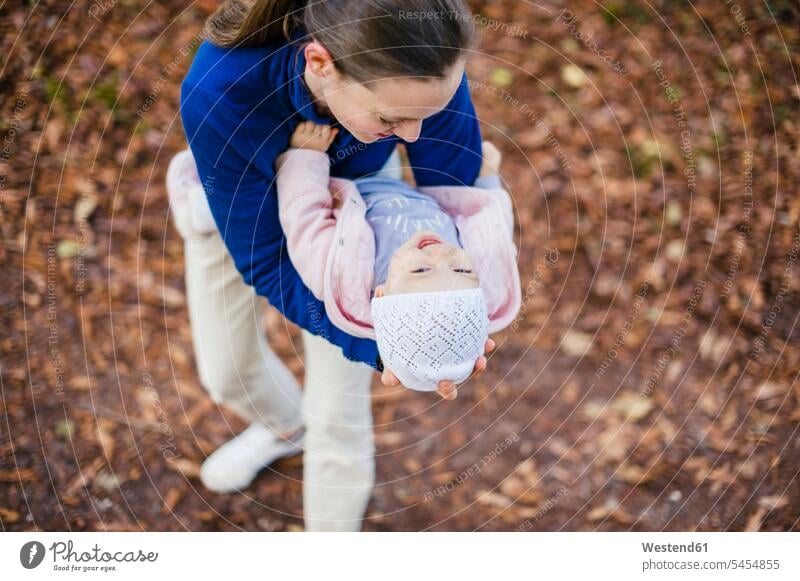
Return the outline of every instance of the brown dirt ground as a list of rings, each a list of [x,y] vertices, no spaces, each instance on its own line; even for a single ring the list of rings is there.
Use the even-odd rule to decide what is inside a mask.
[[[484,30],[481,48],[468,65],[483,131],[505,154],[503,174],[515,199],[525,306],[517,325],[498,336],[500,346],[483,376],[465,386],[456,402],[374,385],[378,480],[364,528],[376,530],[797,530],[800,517],[800,410],[797,255],[800,212],[798,130],[800,14],[796,3],[775,1],[739,7],[708,0],[691,4],[607,2],[605,12],[587,0],[544,3],[472,2]],[[92,20],[88,2],[9,7],[1,15],[0,123],[6,148],[0,161],[0,265],[0,521],[3,530],[296,530],[301,527],[301,458],[280,461],[243,494],[222,497],[205,491],[196,475],[202,459],[244,425],[212,403],[197,380],[185,307],[182,244],[170,223],[163,179],[168,157],[185,145],[177,112],[178,85],[191,59],[187,51],[215,1],[161,5],[120,2]],[[271,310],[265,324],[271,344],[299,376],[303,373],[299,332]],[[165,462],[163,450],[174,450],[180,459]]]

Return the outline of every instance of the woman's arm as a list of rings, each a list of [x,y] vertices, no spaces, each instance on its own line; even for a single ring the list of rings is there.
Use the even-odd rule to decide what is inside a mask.
[[[181,98],[181,113],[185,131],[216,223],[237,268],[246,283],[251,285],[288,319],[303,328],[341,347],[346,358],[376,366],[378,352],[374,341],[352,337],[334,326],[328,318],[323,304],[306,287],[288,257],[280,222],[274,183],[274,171],[269,170],[278,154],[286,145],[287,137],[272,128],[264,128],[265,134],[271,135],[269,142],[256,153],[243,145],[237,133],[242,118],[217,99],[184,82]],[[256,154],[260,157],[259,170],[254,167]]]
[[[443,110],[423,121],[420,136],[416,142],[406,144],[409,159],[418,186],[456,185],[463,186],[472,186],[479,173],[482,157],[480,129],[470,94],[466,73],[453,98]]]

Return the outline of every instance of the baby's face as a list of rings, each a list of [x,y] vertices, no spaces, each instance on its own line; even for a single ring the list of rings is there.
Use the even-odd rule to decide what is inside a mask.
[[[430,231],[419,231],[397,250],[391,260],[385,285],[379,294],[395,294],[425,292],[462,290],[476,288],[480,285],[474,270],[471,260],[465,251],[444,241],[438,234]]]

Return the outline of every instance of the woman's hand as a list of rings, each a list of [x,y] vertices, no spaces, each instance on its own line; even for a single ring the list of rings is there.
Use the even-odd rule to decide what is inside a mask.
[[[290,138],[290,147],[301,149],[309,149],[325,153],[332,143],[338,133],[338,129],[327,125],[318,125],[310,121],[300,122]]]
[[[436,391],[443,399],[452,400],[457,397],[457,387],[453,381],[449,380],[441,380]],[[384,386],[396,386],[400,384],[399,380],[392,371],[385,368],[380,378]],[[482,355],[476,360],[473,372],[473,377],[480,375],[486,369],[487,363],[486,356]],[[490,353],[495,349],[496,343],[491,339],[487,339],[484,349],[485,353]]]

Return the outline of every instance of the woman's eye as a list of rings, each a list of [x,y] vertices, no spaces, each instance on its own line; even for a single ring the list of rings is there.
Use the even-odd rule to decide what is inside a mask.
[[[426,267],[422,267],[411,271],[413,273],[421,273],[426,272],[430,269]]]
[[[457,273],[471,274],[473,270],[469,269],[461,268],[457,268],[453,271]]]

